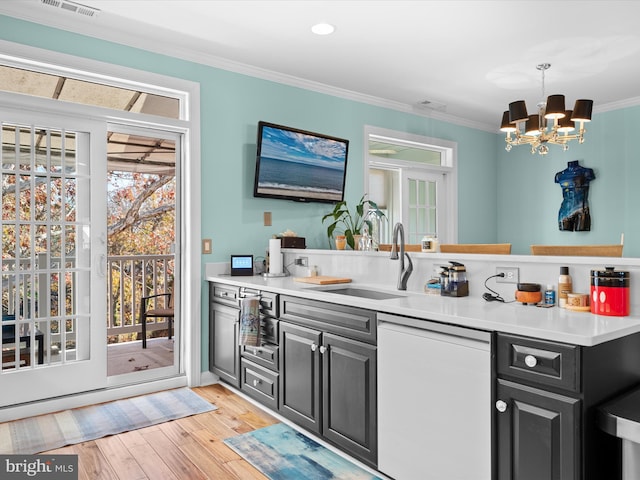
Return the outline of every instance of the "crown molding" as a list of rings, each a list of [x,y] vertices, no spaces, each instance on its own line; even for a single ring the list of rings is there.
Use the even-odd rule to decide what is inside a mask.
[[[201,40],[184,35],[180,36],[164,29],[164,38],[172,38],[172,42],[159,42],[154,39],[163,33],[163,29],[156,28],[154,38],[138,33],[141,23],[133,20],[117,17],[116,28],[107,23],[112,14],[103,11],[95,17],[78,18],[78,16],[64,11],[50,11],[50,7],[44,6],[37,0],[29,0],[9,1],[5,0],[0,5],[0,14],[90,37],[223,70],[358,102],[428,118],[460,126],[502,135],[494,122],[480,122],[417,106],[341,88],[235,61],[208,53],[203,47],[207,46]],[[593,111],[597,113],[640,105],[640,96],[629,99],[595,106]],[[24,8],[25,4],[32,5],[32,8]]]

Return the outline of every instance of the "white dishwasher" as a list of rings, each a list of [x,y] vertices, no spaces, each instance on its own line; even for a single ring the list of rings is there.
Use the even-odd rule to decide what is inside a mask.
[[[378,319],[378,469],[396,480],[491,480],[491,333],[422,320],[380,313]]]

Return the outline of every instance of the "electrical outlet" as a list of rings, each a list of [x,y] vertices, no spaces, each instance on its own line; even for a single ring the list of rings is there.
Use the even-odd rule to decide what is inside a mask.
[[[505,277],[496,277],[496,283],[519,283],[519,267],[496,267],[496,275],[503,273]]]
[[[295,260],[295,265],[306,267],[308,266],[308,257],[297,257]]]

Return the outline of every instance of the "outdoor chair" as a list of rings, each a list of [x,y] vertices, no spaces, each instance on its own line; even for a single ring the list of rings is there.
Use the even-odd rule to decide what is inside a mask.
[[[172,339],[172,324],[174,320],[174,298],[172,292],[172,285],[169,285],[168,292],[165,292],[142,297],[141,302],[140,320],[142,325],[142,347],[143,349],[147,347],[147,318],[167,318],[168,338]],[[150,299],[154,299],[154,308],[148,309]],[[164,297],[164,302],[159,302],[160,297]],[[163,307],[158,305],[158,303],[164,303]]]

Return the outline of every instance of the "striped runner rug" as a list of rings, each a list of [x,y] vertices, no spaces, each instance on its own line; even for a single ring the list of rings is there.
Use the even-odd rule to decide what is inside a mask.
[[[218,408],[187,388],[180,388],[116,401],[17,420],[0,424],[0,454],[34,454],[69,445],[97,439],[105,436],[117,434],[216,409]]]

